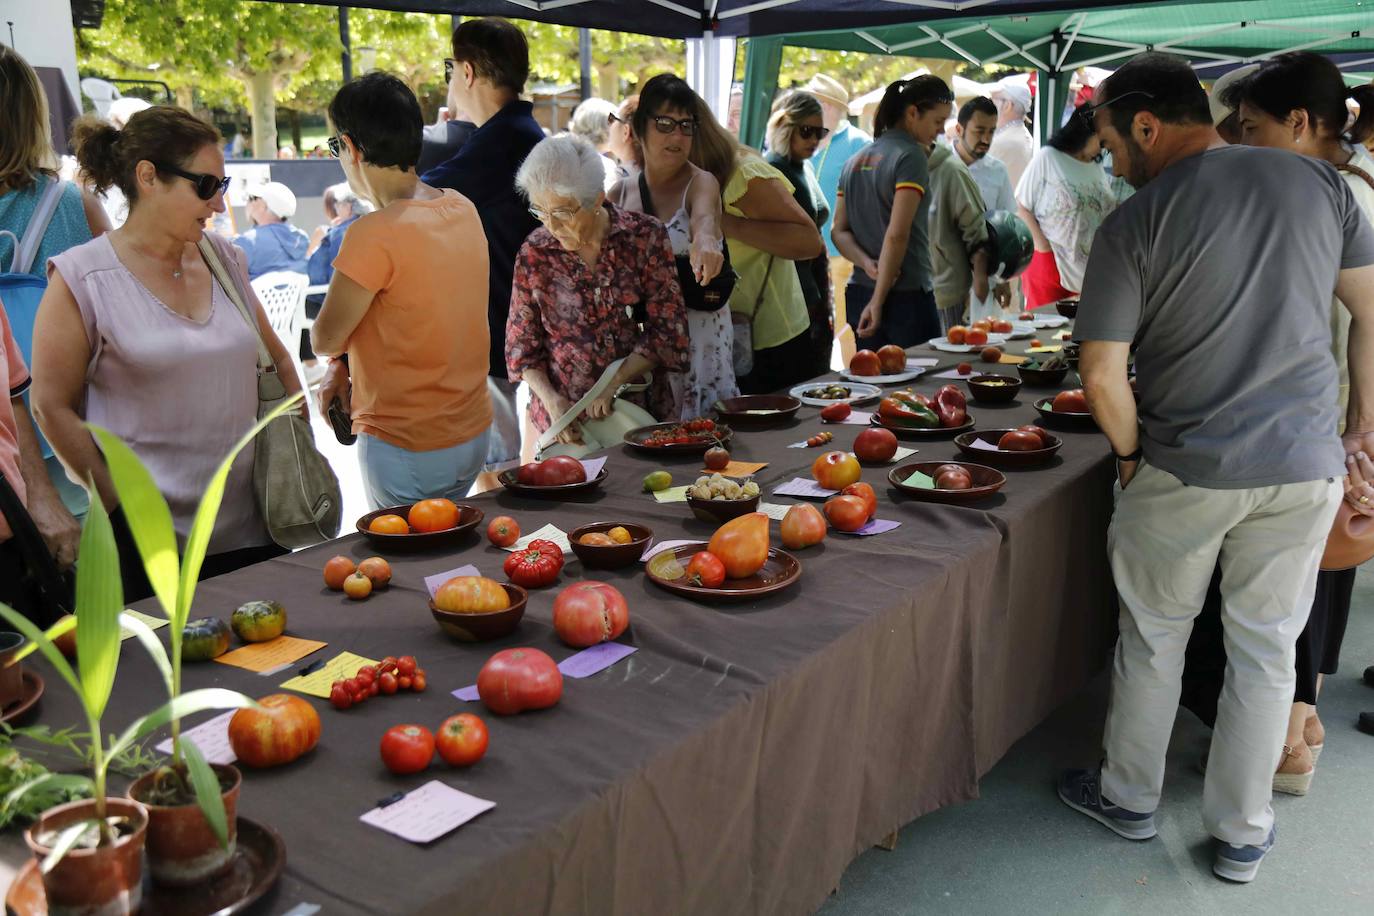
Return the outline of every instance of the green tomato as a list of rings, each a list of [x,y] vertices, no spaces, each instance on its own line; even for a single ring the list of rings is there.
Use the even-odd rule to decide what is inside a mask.
[[[230,643],[230,626],[219,618],[207,617],[190,621],[183,629],[181,648],[182,661],[201,661],[213,659],[227,651]]]
[[[231,621],[234,632],[244,642],[261,642],[273,639],[281,635],[286,627],[286,610],[280,603],[273,601],[251,601],[241,606],[233,612]]]

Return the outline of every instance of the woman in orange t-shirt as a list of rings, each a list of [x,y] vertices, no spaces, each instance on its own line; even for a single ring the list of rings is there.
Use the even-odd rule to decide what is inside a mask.
[[[487,247],[480,220],[471,201],[454,191],[435,189],[419,181],[414,168],[420,154],[422,119],[417,101],[405,84],[389,74],[373,72],[342,87],[328,110],[338,135],[329,140],[351,186],[378,208],[350,225],[333,265],[335,271],[322,309],[312,329],[312,346],[318,354],[336,356],[346,352],[351,384],[352,429],[359,437],[360,459],[370,502],[377,509],[435,497],[459,498],[466,494],[485,461],[491,415],[488,397]]]

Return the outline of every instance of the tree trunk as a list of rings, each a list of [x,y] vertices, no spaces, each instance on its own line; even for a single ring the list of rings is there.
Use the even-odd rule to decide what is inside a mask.
[[[618,105],[622,99],[619,76],[619,66],[611,61],[596,66],[595,92],[597,96]]]
[[[300,112],[296,108],[288,109],[288,115],[291,131],[292,139],[292,143],[296,150],[298,155],[304,155],[303,145],[302,147]]]
[[[267,71],[243,75],[243,80],[248,94],[251,123],[253,159],[275,159],[277,149],[276,107],[275,96],[275,74]]]
[[[192,87],[188,86],[177,87],[174,93],[175,100],[175,104],[187,111],[194,111],[193,102],[194,92]]]

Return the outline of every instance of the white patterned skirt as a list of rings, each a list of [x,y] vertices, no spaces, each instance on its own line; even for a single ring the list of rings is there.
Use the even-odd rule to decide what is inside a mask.
[[[709,414],[717,400],[738,396],[739,392],[733,366],[733,331],[730,308],[723,307],[714,311],[687,310],[688,324],[691,348],[690,365],[686,373],[676,373],[672,376],[675,388],[679,387],[677,400],[682,406],[682,419],[686,420]]]

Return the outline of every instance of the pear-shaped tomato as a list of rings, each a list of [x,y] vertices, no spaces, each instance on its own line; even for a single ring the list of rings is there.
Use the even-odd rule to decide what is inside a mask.
[[[721,559],[724,564],[727,578],[735,579],[747,578],[760,570],[766,561],[769,543],[769,517],[762,513],[751,513],[736,518],[721,526],[713,535],[708,545],[708,551]]]
[[[814,505],[807,503],[798,503],[789,508],[781,523],[781,539],[784,547],[791,549],[802,549],[821,542],[825,538],[827,523],[820,511]]]

